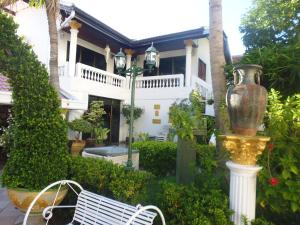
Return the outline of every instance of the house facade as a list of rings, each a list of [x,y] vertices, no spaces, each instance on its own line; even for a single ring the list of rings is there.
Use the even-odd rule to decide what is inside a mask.
[[[212,98],[212,85],[209,58],[209,36],[208,29],[203,27],[197,29],[139,40],[130,39],[73,5],[61,5],[59,24],[59,37],[58,41],[59,51],[59,69],[62,103],[62,107],[68,110],[68,119],[72,120],[82,115],[88,108],[90,102],[94,100],[103,100],[106,113],[105,124],[111,131],[109,135],[109,143],[116,143],[124,140],[128,134],[128,128],[123,117],[120,112],[123,104],[129,104],[131,89],[129,76],[125,77],[118,74],[114,64],[114,56],[121,47],[126,55],[126,69],[134,63],[143,68],[145,64],[144,52],[153,43],[155,48],[159,51],[159,62],[153,71],[147,71],[136,79],[135,105],[143,109],[143,115],[134,122],[134,135],[136,136],[140,133],[147,133],[152,136],[165,136],[170,126],[168,112],[172,103],[187,98],[193,89],[199,89],[205,100]],[[47,19],[45,9],[30,8],[26,2],[19,2],[16,7],[8,9],[19,26],[18,31],[33,48],[40,60],[47,66],[49,62],[50,48]],[[11,96],[7,88],[5,92],[0,90],[0,102],[2,106],[11,104]],[[230,55],[225,34],[224,36],[224,53],[226,60],[230,62]],[[213,105],[206,105],[205,114],[214,115]]]

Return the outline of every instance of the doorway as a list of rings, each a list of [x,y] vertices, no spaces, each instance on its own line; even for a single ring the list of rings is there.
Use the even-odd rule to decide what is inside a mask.
[[[89,95],[89,107],[91,102],[96,101],[103,101],[104,105],[104,109],[106,113],[103,117],[104,123],[104,127],[110,129],[107,140],[105,142],[106,145],[112,145],[117,144],[119,143],[119,139],[120,119],[120,100],[113,99]]]

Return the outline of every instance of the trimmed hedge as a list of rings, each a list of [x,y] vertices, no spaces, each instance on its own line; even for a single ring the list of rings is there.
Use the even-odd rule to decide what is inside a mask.
[[[176,166],[176,160],[177,144],[173,142],[168,142],[148,141],[137,142],[133,143],[133,148],[139,150],[139,158],[140,168],[150,172],[158,176],[164,176],[176,173],[175,172]]]
[[[154,176],[150,173],[142,171],[136,171],[128,170],[123,166],[116,165],[111,162],[100,159],[87,158],[79,157],[70,157],[70,179],[74,180],[81,184],[84,188],[93,192],[125,202],[132,204],[137,204],[144,195],[149,182],[153,180]]]
[[[133,143],[133,148],[138,149],[140,153],[140,168],[141,168],[154,174],[157,176],[163,177],[169,175],[175,175],[176,165],[177,144],[173,142],[146,141],[145,141]],[[201,145],[196,145],[196,163],[197,167],[200,167],[202,171],[209,172],[213,172],[218,164],[216,160],[216,156],[217,152],[215,146]]]

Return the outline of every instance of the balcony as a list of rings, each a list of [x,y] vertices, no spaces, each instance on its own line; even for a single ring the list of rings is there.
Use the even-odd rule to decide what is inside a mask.
[[[93,95],[123,100],[129,100],[130,96],[130,79],[105,71],[86,65],[77,62],[76,67],[76,71],[74,76],[70,76],[68,73],[68,64],[59,67],[59,70],[61,85],[64,89],[76,94],[76,93],[80,94],[84,93],[88,95]],[[136,82],[136,99],[144,99],[157,98],[155,99],[166,98],[179,99],[188,97],[188,95],[193,88],[198,88],[206,99],[211,97],[211,86],[197,77],[192,77],[192,85],[188,87],[184,85],[184,74],[174,74],[170,75],[155,76],[141,77],[137,77]]]

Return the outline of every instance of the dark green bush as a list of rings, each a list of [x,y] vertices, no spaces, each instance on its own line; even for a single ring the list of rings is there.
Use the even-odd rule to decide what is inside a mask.
[[[176,166],[176,160],[177,144],[172,142],[145,141],[140,141],[142,142],[137,142],[133,143],[133,148],[139,150],[140,167],[145,170],[150,172],[158,176],[165,176],[169,174],[174,174]]]
[[[156,192],[157,194],[156,203],[163,212],[165,217],[168,224],[173,225],[222,225],[231,225],[233,224],[230,220],[231,211],[228,208],[229,203],[226,195],[222,192],[218,190],[202,190],[193,185],[186,186],[168,182],[165,181],[160,183],[160,189]]]
[[[36,56],[28,45],[23,42],[16,34],[17,25],[13,21],[13,19],[8,17],[0,11],[0,73],[8,77],[13,93],[12,92],[13,104],[12,108],[13,122],[13,144],[10,152],[10,156],[3,172],[3,182],[5,186],[32,189],[40,189],[57,180],[66,178],[67,174],[67,139],[66,135],[67,131],[65,122],[60,114],[60,102],[57,94],[53,87],[49,85],[49,78],[47,70],[38,60]]]
[[[137,204],[140,200],[144,194],[149,182],[153,179],[153,175],[147,172],[139,171],[126,170],[126,168],[112,163],[104,160],[98,159],[78,157],[70,157],[70,178],[80,183],[85,189],[125,202],[133,204]]]
[[[177,143],[172,142],[146,141],[145,141],[133,143],[133,148],[138,149],[140,153],[140,167],[158,176],[174,175],[176,166]],[[196,145],[196,166],[204,173],[208,174],[212,174],[220,164],[221,156],[220,158],[220,153],[217,152],[215,147],[206,145]]]

